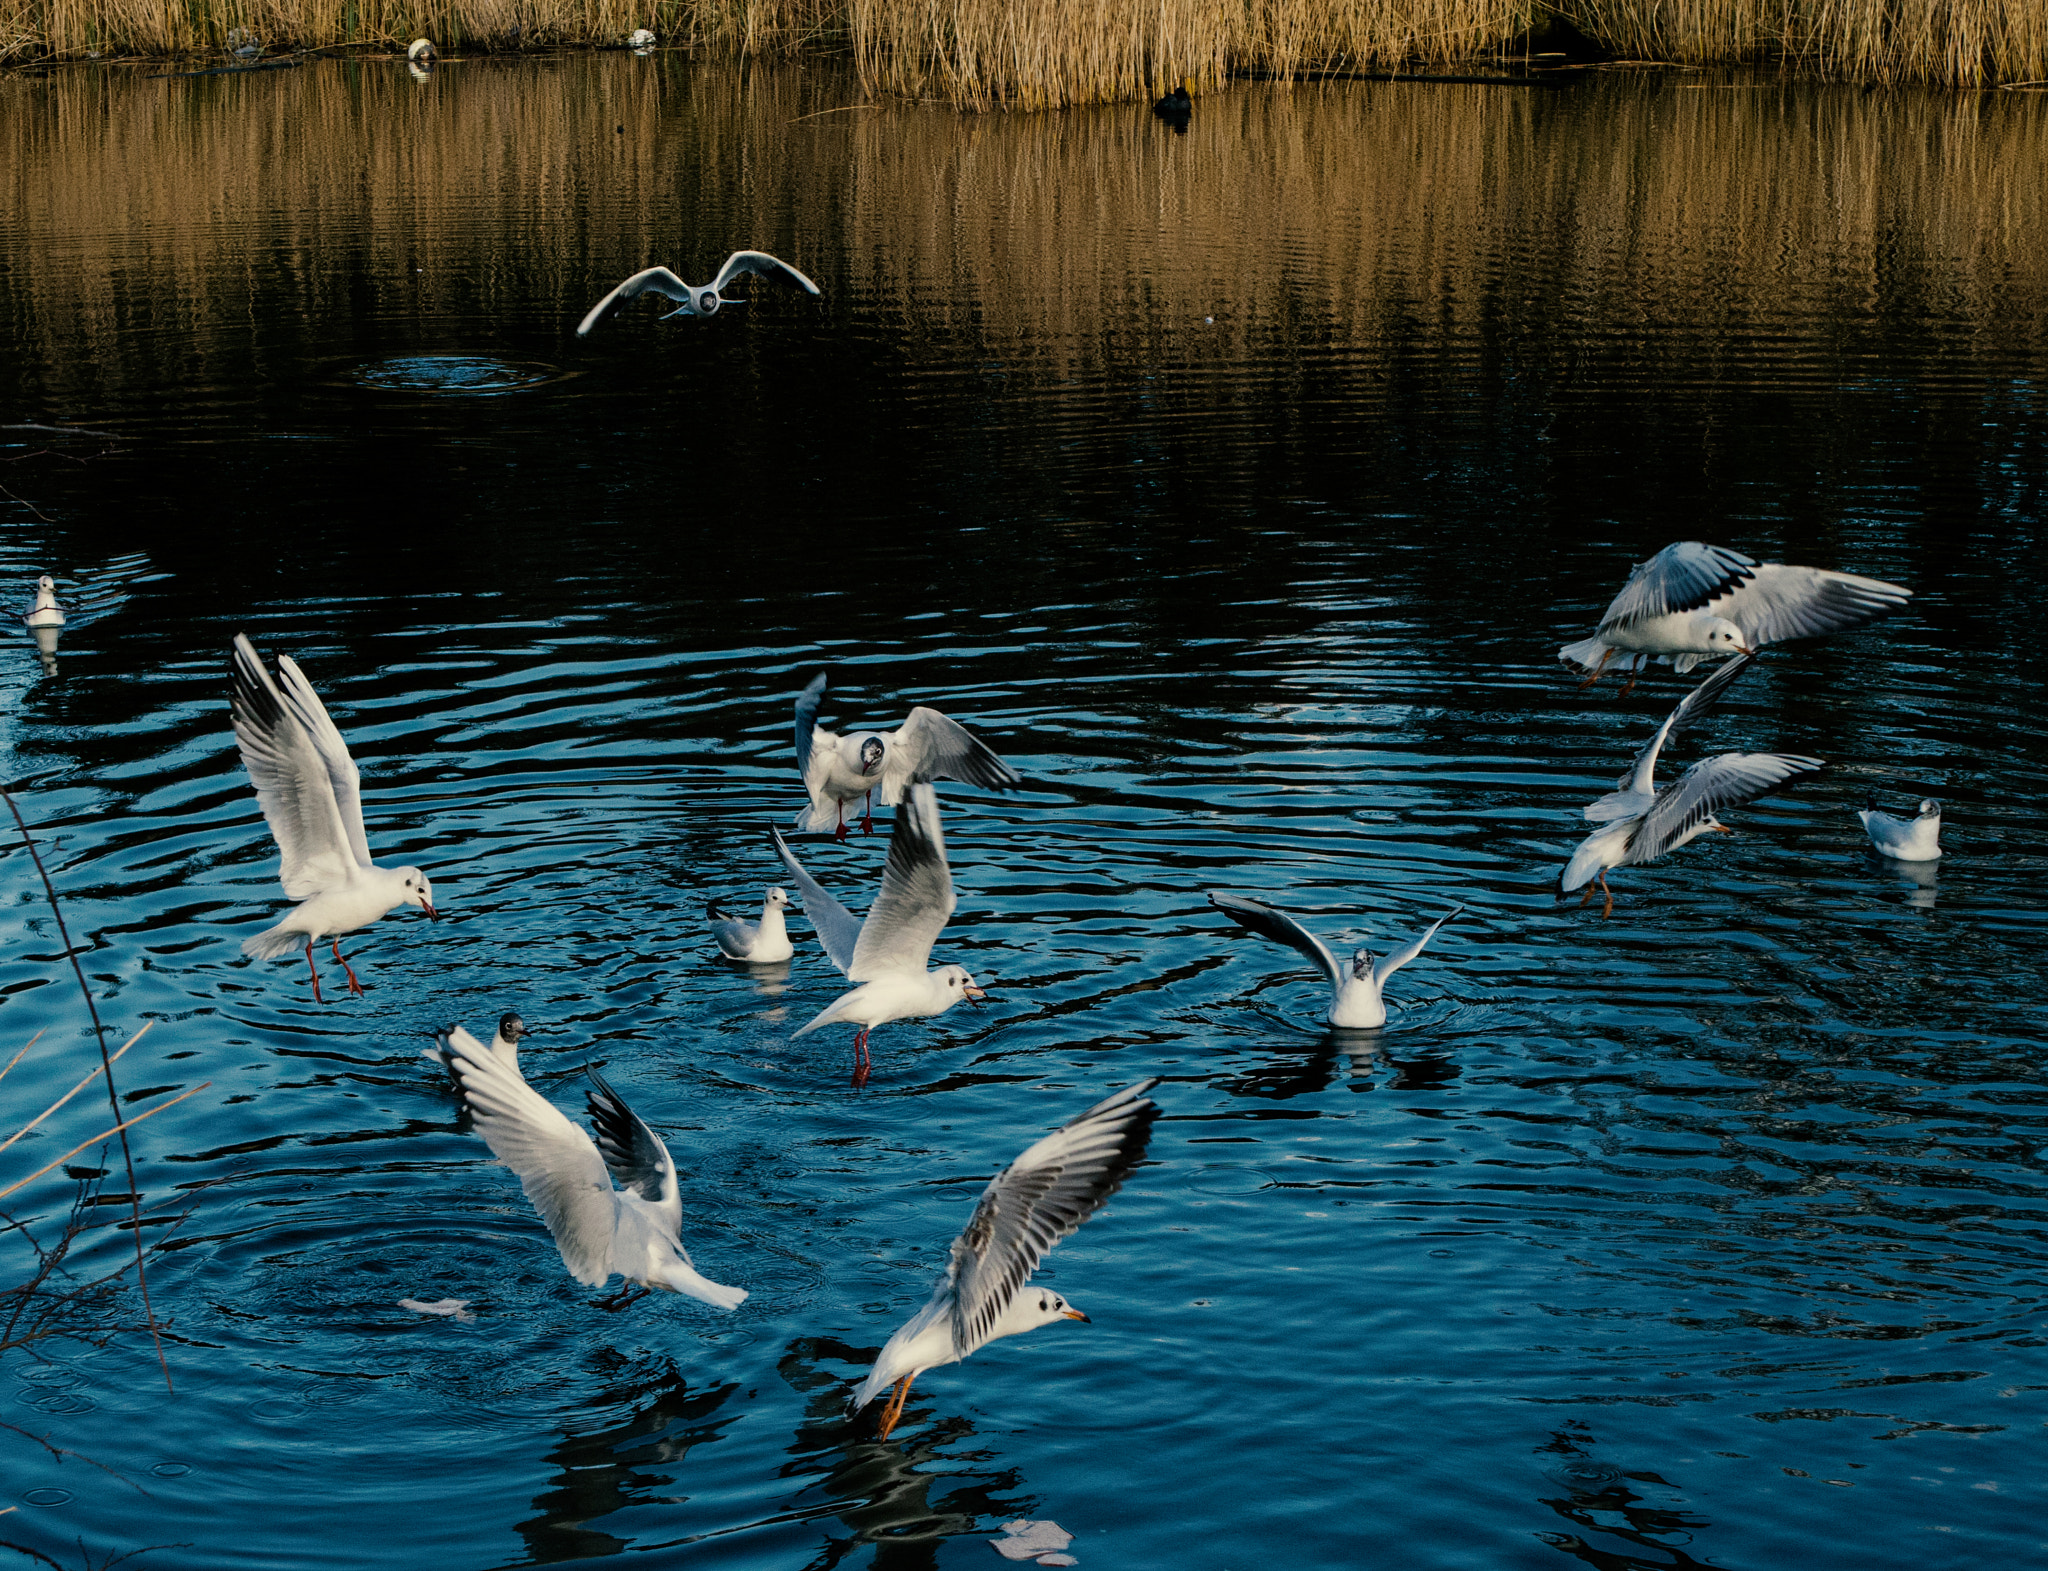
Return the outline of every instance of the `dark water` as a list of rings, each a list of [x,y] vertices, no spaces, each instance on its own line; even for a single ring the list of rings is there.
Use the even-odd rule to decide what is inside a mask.
[[[5,773],[46,843],[101,1008],[118,1030],[156,1022],[118,1071],[132,1109],[211,1084],[136,1132],[145,1204],[178,1214],[152,1272],[177,1395],[139,1337],[7,1360],[5,1419],[122,1475],[5,1433],[6,1539],[72,1564],[152,1544],[151,1567],[485,1566],[652,1553],[656,1564],[986,1566],[998,1522],[1053,1517],[1085,1567],[2024,1566],[2043,1557],[2043,793],[2040,533],[2048,375],[2047,105],[1678,74],[1592,76],[1569,92],[1246,87],[1202,101],[1186,138],[1131,110],[969,119],[921,106],[865,107],[832,69],[721,71],[673,55],[287,71],[165,82],[110,68],[0,81],[0,287],[10,419],[107,434],[5,431],[0,581],[91,577],[50,677],[25,637],[4,666]],[[1032,781],[1018,797],[942,791],[962,907],[938,948],[991,985],[991,1006],[879,1031],[874,1082],[851,1091],[843,1032],[788,1038],[839,986],[805,929],[787,977],[751,978],[713,959],[699,907],[774,879],[763,830],[796,812],[789,702],[824,667],[838,720],[890,720],[922,701],[969,721]],[[1913,585],[1913,614],[1849,638],[1777,649],[1680,756],[1735,747],[1818,753],[1831,770],[1655,868],[1626,871],[1611,920],[1552,900],[1580,816],[1684,688],[1579,691],[1552,659],[1650,550],[1687,536]],[[596,1062],[677,1152],[697,1262],[754,1295],[730,1318],[682,1299],[598,1312],[416,1050],[436,1023],[544,1022],[528,1071],[563,1106]],[[1091,1314],[925,1376],[890,1444],[842,1419],[849,1384],[925,1292],[986,1174],[1109,1087],[1163,1075],[1152,1165],[1050,1260],[1049,1280]],[[226,727],[226,647],[235,630],[300,660],[351,738],[379,855],[428,867],[451,921],[388,918],[352,943],[369,996],[315,1008],[300,969],[242,962],[237,945],[281,911],[275,859]],[[1459,901],[1466,911],[1395,983],[1388,1029],[1343,1041],[1319,1030],[1321,987],[1289,953],[1236,936],[1203,902],[1211,887],[1266,894],[1348,941],[1396,942]],[[25,857],[8,851],[0,1044],[48,1033],[3,1088],[18,1113],[83,1074],[90,1040]],[[580,343],[569,329],[606,287],[656,259],[698,279],[738,244],[797,261],[824,300],[766,287],[708,323],[629,313]],[[1850,809],[1941,796],[1951,855],[1923,879],[1873,861]],[[865,901],[884,840],[807,853],[830,886]],[[10,1176],[93,1131],[89,1098],[16,1150]],[[469,1324],[411,1315],[400,1297],[473,1299]]]

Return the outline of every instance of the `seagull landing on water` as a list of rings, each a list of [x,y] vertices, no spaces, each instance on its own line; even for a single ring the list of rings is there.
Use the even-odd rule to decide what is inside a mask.
[[[682,1211],[675,1169],[664,1144],[592,1068],[586,1104],[596,1132],[596,1142],[527,1084],[516,1066],[456,1025],[437,1034],[437,1046],[421,1052],[443,1064],[455,1079],[476,1127],[494,1155],[514,1172],[556,1242],[565,1268],[581,1284],[601,1287],[614,1272],[643,1288],[679,1292],[730,1312],[748,1296],[746,1290],[714,1283],[696,1271],[680,1242]],[[600,1306],[615,1310],[638,1296],[628,1287]]]
[[[1208,900],[1240,927],[1299,951],[1320,967],[1331,988],[1331,999],[1325,1018],[1330,1026],[1342,1029],[1373,1029],[1385,1024],[1387,1017],[1382,990],[1387,978],[1418,956],[1443,924],[1460,913],[1462,905],[1436,921],[1417,940],[1376,962],[1368,949],[1358,948],[1348,962],[1340,963],[1330,948],[1293,917],[1259,900],[1211,891]]]
[[[1761,562],[1725,547],[1680,541],[1638,566],[1606,611],[1593,637],[1562,647],[1559,658],[1589,671],[1587,684],[1597,680],[1617,652],[1634,654],[1629,687],[1654,656],[1685,674],[1702,659],[1745,653],[1782,640],[1817,636],[1854,628],[1902,607],[1913,591],[1866,577],[1813,568]]]
[[[827,679],[822,672],[800,693],[795,706],[796,759],[812,804],[797,815],[796,828],[813,833],[832,832],[838,840],[847,837],[846,808],[855,801],[864,801],[863,830],[872,834],[872,795],[879,788],[884,806],[898,805],[911,782],[945,778],[1000,791],[1021,786],[1023,778],[962,726],[937,710],[919,706],[896,731],[833,733],[816,725]]]
[[[429,879],[416,867],[382,868],[371,861],[362,815],[358,771],[325,708],[291,657],[280,656],[275,681],[246,637],[238,634],[233,642],[232,722],[241,754],[281,854],[280,878],[287,897],[301,903],[279,924],[243,942],[243,955],[265,960],[303,946],[317,1002],[324,1002],[312,953],[315,940],[332,937],[334,958],[346,972],[351,992],[360,996],[363,988],[338,948],[338,936],[367,925],[398,905],[415,905],[437,920]]]
[[[712,921],[712,933],[723,954],[730,959],[759,964],[788,961],[793,955],[793,947],[787,935],[784,912],[789,903],[787,893],[778,886],[767,890],[760,918],[753,923],[724,917],[715,901],[707,905],[706,914]]]
[[[1940,858],[1943,853],[1939,844],[1942,808],[1934,799],[1921,799],[1915,817],[1903,818],[1879,810],[1873,796],[1858,813],[1875,851],[1889,858],[1909,862],[1927,862]]]
[[[835,1022],[857,1024],[853,1086],[864,1086],[872,1069],[867,1040],[873,1027],[898,1019],[932,1016],[945,1012],[964,997],[977,1003],[987,996],[963,967],[954,964],[927,970],[932,946],[956,905],[935,794],[930,784],[918,783],[907,794],[894,825],[880,890],[865,921],[855,917],[802,869],[777,830],[771,832],[774,845],[796,881],[813,928],[832,963],[860,986],[836,1000],[793,1035],[798,1037]]]
[[[677,310],[662,316],[661,321],[676,315],[712,316],[724,304],[744,303],[743,299],[723,297],[722,290],[740,276],[749,273],[793,283],[814,298],[822,294],[817,285],[799,270],[763,252],[738,250],[729,257],[712,283],[700,287],[688,284],[664,266],[651,267],[625,280],[592,308],[576,329],[576,336],[583,337],[620,306],[649,292],[680,302]]]
[[[1089,1317],[1052,1290],[1031,1286],[1028,1280],[1046,1253],[1097,1211],[1112,1196],[1143,1157],[1158,1106],[1144,1095],[1160,1082],[1153,1077],[1119,1091],[1029,1147],[987,1185],[965,1230],[952,1243],[946,1274],[923,1309],[893,1334],[851,1402],[856,1413],[894,1386],[880,1422],[879,1438],[886,1439],[900,1418],[911,1382],[924,1370],[964,1359],[989,1342],[1063,1320],[1087,1322]]]
[[[23,615],[23,623],[30,629],[63,627],[66,617],[56,598],[54,579],[46,574],[38,578],[33,607]]]

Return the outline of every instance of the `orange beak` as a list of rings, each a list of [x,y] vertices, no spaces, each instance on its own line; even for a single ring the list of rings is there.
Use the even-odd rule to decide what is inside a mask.
[[[1062,1312],[1062,1317],[1084,1323],[1092,1323],[1089,1316],[1078,1310],[1070,1307]]]
[[[970,983],[963,988],[963,996],[970,1001],[977,1003],[984,1001],[988,994],[980,986]]]

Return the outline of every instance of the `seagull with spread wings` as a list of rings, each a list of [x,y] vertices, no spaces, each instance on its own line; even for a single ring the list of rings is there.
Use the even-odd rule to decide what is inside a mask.
[[[798,269],[766,253],[744,250],[732,253],[711,284],[693,287],[663,265],[648,268],[626,279],[588,311],[576,330],[577,337],[584,337],[623,304],[651,292],[681,303],[676,311],[666,313],[661,320],[680,314],[707,317],[715,314],[722,305],[744,303],[744,299],[723,297],[722,290],[743,274],[753,274],[792,283],[814,298],[821,294],[819,287]]]
[[[897,805],[907,787],[918,780],[952,779],[1002,792],[1023,784],[1020,776],[961,725],[934,709],[916,706],[898,730],[834,733],[815,724],[827,683],[822,672],[802,692],[795,705],[796,759],[812,805],[797,814],[796,828],[813,833],[831,832],[841,840],[848,834],[845,812],[850,803],[866,800],[863,830],[872,834],[872,796],[879,787],[884,806]]]
[[[1418,956],[1443,924],[1460,913],[1462,905],[1434,922],[1418,939],[1376,961],[1368,949],[1359,947],[1347,962],[1340,962],[1328,946],[1292,916],[1264,902],[1244,896],[1211,892],[1208,901],[1242,928],[1297,950],[1319,966],[1331,987],[1331,999],[1325,1018],[1330,1026],[1342,1029],[1373,1029],[1385,1024],[1387,1017],[1382,991],[1387,978]]]
[[[1618,788],[1584,807],[1584,815],[1589,821],[1602,822],[1639,816],[1649,810],[1656,797],[1655,770],[1665,744],[1686,726],[1708,714],[1732,683],[1755,662],[1755,655],[1749,652],[1714,670],[1672,712],[1618,781]]]
[[[682,1293],[729,1312],[748,1296],[746,1290],[714,1283],[696,1271],[680,1242],[682,1209],[675,1167],[664,1144],[593,1068],[585,1071],[593,1085],[586,1098],[596,1141],[527,1085],[513,1056],[485,1047],[459,1025],[437,1032],[437,1045],[421,1051],[447,1067],[481,1136],[495,1156],[519,1177],[523,1190],[550,1231],[569,1275],[587,1286],[602,1286],[614,1272],[630,1284],[602,1306],[615,1309],[637,1297],[630,1285]]]
[[[804,870],[777,831],[771,831],[774,847],[791,872],[820,943],[835,966],[860,985],[839,998],[793,1034],[799,1036],[833,1023],[856,1023],[854,1086],[864,1085],[872,1068],[867,1042],[872,1028],[892,1020],[940,1015],[963,998],[979,1003],[987,994],[959,964],[927,970],[933,944],[957,905],[935,794],[929,783],[911,786],[896,818],[879,892],[865,920],[855,917]]]
[[[1026,1149],[987,1185],[965,1230],[952,1243],[946,1274],[923,1309],[892,1335],[852,1400],[856,1413],[894,1386],[880,1422],[880,1438],[886,1439],[900,1419],[911,1383],[925,1369],[962,1360],[989,1342],[1063,1320],[1087,1322],[1089,1317],[1050,1289],[1030,1286],[1029,1279],[1047,1252],[1102,1207],[1142,1160],[1159,1107],[1145,1095],[1160,1082],[1154,1077],[1120,1090]]]
[[[1597,680],[1617,652],[1635,655],[1629,686],[1653,657],[1669,663],[1682,675],[1703,659],[1750,652],[1781,640],[1818,636],[1854,628],[1903,607],[1913,591],[1867,577],[1807,567],[1761,562],[1728,548],[1691,541],[1673,544],[1638,566],[1605,612],[1594,636],[1560,649],[1560,658],[1589,671],[1588,683]]]
[[[396,906],[415,905],[437,920],[430,882],[417,867],[381,868],[371,860],[363,821],[358,771],[337,728],[294,660],[281,655],[274,680],[246,637],[238,633],[233,643],[232,721],[240,752],[281,854],[280,878],[287,897],[300,903],[279,924],[243,942],[243,955],[266,960],[304,946],[316,1002],[323,1002],[312,951],[315,940],[331,937],[334,957],[346,973],[352,994],[362,995],[360,983],[338,948],[338,936],[369,924]]]

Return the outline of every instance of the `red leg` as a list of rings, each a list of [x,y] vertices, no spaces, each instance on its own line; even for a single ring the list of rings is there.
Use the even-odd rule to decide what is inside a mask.
[[[857,1034],[854,1045],[855,1060],[852,1083],[855,1088],[863,1087],[867,1082],[871,1069],[871,1058],[868,1051],[868,1028],[864,1027]]]
[[[1650,657],[1646,655],[1639,655],[1619,696],[1625,698],[1629,696],[1637,682],[1638,678],[1646,667]]]
[[[1615,654],[1615,650],[1611,645],[1603,655],[1601,659],[1590,675],[1580,683],[1580,689],[1584,690],[1598,681]]]
[[[322,995],[312,951],[313,947],[313,940],[309,935],[305,949],[305,955],[308,963],[311,976],[313,991],[316,1003],[324,1004],[324,999]]]
[[[910,1385],[915,1375],[906,1375],[897,1384],[891,1400],[886,1404],[879,1429],[878,1439],[886,1440],[900,1419]]]
[[[364,991],[353,971],[339,950],[337,937],[332,942],[332,950],[334,957],[346,973],[351,991],[354,996],[361,997]]]
[[[835,800],[836,824],[834,835],[836,841],[844,841],[848,834],[848,828],[844,819],[844,802]]]
[[[872,808],[872,789],[870,789],[865,799],[862,827],[865,834],[873,835]]]
[[[1604,919],[1610,916],[1614,905],[1614,896],[1605,879],[1604,869],[1599,877],[1600,888],[1605,896],[1605,903],[1602,914]]]

